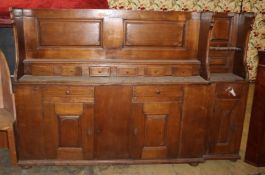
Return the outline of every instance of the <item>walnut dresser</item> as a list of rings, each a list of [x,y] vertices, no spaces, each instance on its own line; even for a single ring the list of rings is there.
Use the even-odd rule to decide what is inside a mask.
[[[239,151],[248,87],[245,57],[249,34],[253,20],[253,14],[218,13],[130,11],[116,10],[67,10],[13,9],[12,14],[17,51],[17,63],[15,79],[15,90],[17,113],[17,122],[16,126],[19,160],[19,165],[82,165],[108,163],[184,163],[196,164],[209,159],[225,159],[234,160],[239,159]]]

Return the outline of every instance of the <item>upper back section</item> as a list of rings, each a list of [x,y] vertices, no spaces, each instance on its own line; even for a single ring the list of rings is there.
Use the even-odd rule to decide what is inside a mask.
[[[107,64],[141,64],[142,66],[146,64],[176,64],[176,66],[180,63],[190,67],[192,74],[198,74],[199,70],[200,60],[198,52],[200,34],[201,14],[194,12],[162,12],[140,11],[110,10],[59,10],[37,9],[13,9],[13,18],[15,22],[15,29],[17,37],[18,55],[19,59],[24,61],[25,66],[17,65],[21,69],[24,67],[23,73],[29,74],[48,75],[59,75],[63,68],[55,68],[56,64],[68,63],[68,66],[75,65],[82,63],[82,67],[72,68],[76,74],[88,75],[90,71],[84,68],[84,64],[90,64],[97,65],[102,63]],[[173,70],[164,70],[169,74]],[[36,72],[37,69],[44,69],[40,72]],[[35,67],[40,65],[45,67]]]

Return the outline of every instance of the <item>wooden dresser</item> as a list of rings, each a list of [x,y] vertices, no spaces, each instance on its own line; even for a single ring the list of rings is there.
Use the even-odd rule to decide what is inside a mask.
[[[256,166],[265,166],[265,106],[264,108],[265,100],[265,94],[264,90],[265,86],[265,51],[259,51],[259,63],[256,81],[254,97],[253,102],[252,112],[250,122],[249,132],[247,146],[246,150],[245,161]]]
[[[248,13],[240,14],[231,13],[163,12],[111,10],[63,10],[13,9],[17,50],[17,61],[15,90],[17,113],[17,137],[19,160],[19,165],[45,164],[80,165],[107,163],[198,163],[210,159],[225,159],[234,160],[239,159],[239,152],[248,86],[245,58],[249,34],[253,20],[253,14]]]

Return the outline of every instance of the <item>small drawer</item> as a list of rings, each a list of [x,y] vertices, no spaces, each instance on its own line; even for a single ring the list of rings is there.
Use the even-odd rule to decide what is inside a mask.
[[[49,65],[32,65],[31,68],[31,73],[32,75],[41,76],[49,76],[54,74],[53,71],[53,66]]]
[[[55,66],[54,69],[54,73],[55,75],[68,76],[81,76],[82,74],[82,68],[79,66],[67,65],[63,65],[65,66]]]
[[[180,66],[182,67],[178,66],[180,67],[174,67],[173,70],[173,75],[176,76],[192,76],[193,74],[193,67],[191,66]]]
[[[90,97],[94,97],[94,89],[93,87],[89,87],[73,86],[51,86],[44,88],[44,95],[47,96],[52,96],[56,97],[61,96],[77,96]]]
[[[158,96],[165,97],[182,97],[183,95],[183,87],[181,86],[137,86],[133,88],[133,96],[136,97],[160,97]]]
[[[128,68],[124,67],[118,67],[117,70],[117,76],[137,76],[138,74],[138,68],[134,67],[135,68],[131,68],[127,67]]]
[[[218,98],[222,98],[239,99],[241,97],[242,93],[242,89],[244,85],[245,84],[237,84],[229,83],[226,83],[222,84],[217,84],[216,87],[216,94]]]
[[[110,76],[110,67],[90,67],[90,76]]]
[[[172,75],[172,68],[170,67],[146,67],[144,70],[145,75],[148,76],[163,76]]]

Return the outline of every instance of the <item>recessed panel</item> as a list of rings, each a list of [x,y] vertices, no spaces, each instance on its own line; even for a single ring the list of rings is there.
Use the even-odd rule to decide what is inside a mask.
[[[166,129],[166,115],[147,115],[145,121],[145,146],[160,146],[165,145]]]
[[[125,41],[125,45],[128,46],[159,46],[178,47],[182,47],[183,45],[185,23],[183,22],[164,22],[160,21],[156,22],[154,21],[150,21],[152,22],[129,22],[125,23],[126,32]]]
[[[230,27],[231,19],[232,18],[217,18],[216,20],[215,18],[214,26],[212,34],[212,40],[216,40],[229,41],[230,31],[231,25]]]
[[[63,21],[59,20],[40,20],[39,23],[39,42],[40,46],[98,46],[102,43],[100,41],[101,25],[100,21],[79,21],[67,20]]]
[[[79,139],[81,133],[80,126],[79,121],[80,123],[80,116],[72,116],[68,115],[70,116],[59,116],[59,141],[60,147],[81,147],[80,142],[82,141]]]

